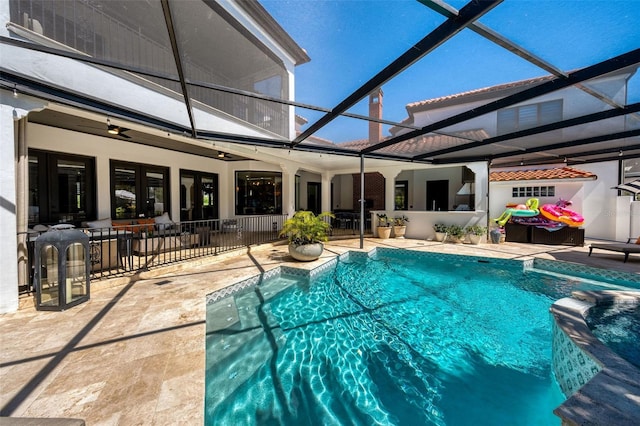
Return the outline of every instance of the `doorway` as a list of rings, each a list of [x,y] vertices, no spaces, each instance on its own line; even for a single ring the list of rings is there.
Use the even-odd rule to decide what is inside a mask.
[[[307,182],[307,209],[317,215],[321,212],[321,183],[317,182]]]
[[[180,170],[180,221],[187,221],[200,220],[219,219],[218,189],[218,175],[207,173],[194,171]]]
[[[447,211],[449,203],[449,180],[434,180],[426,182],[426,211]]]

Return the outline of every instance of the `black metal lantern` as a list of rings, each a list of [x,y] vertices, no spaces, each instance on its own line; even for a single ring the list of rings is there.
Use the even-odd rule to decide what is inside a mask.
[[[36,239],[34,250],[35,266],[36,306],[37,310],[63,310],[89,300],[89,273],[90,269],[89,248],[89,236],[77,229],[62,229],[45,232]]]

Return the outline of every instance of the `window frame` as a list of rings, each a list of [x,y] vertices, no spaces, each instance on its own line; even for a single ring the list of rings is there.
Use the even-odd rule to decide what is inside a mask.
[[[38,215],[37,220],[29,214],[28,221],[29,227],[38,224],[71,223],[77,226],[83,221],[96,219],[97,213],[96,164],[96,158],[92,157],[30,148],[27,156],[37,158],[36,182]],[[84,193],[80,196],[85,202],[84,213],[64,212],[53,213],[52,208],[53,203],[51,198],[59,193],[58,180],[58,169],[57,165],[59,160],[64,160],[84,163],[85,174]],[[31,195],[32,181],[31,164],[29,159],[29,168],[28,201],[29,207],[37,205],[31,203],[32,193]]]
[[[282,190],[283,178],[281,172],[256,170],[236,170],[234,175],[235,187],[235,206],[234,211],[237,216],[263,215],[274,214],[282,214],[283,204]],[[274,197],[276,197],[276,203],[273,207],[273,211],[264,212],[259,209],[255,209],[255,206],[251,207],[244,204],[240,204],[240,198],[248,188],[245,181],[245,187],[242,186],[240,176],[245,175],[245,178],[248,178],[250,174],[252,179],[256,179],[261,178],[260,174],[262,174],[266,177],[270,177],[274,178]],[[244,198],[248,200],[248,198],[245,194]],[[277,180],[279,177],[279,184]],[[256,198],[252,195],[249,196]]]
[[[409,180],[396,180],[394,186],[394,210],[399,211],[407,211],[409,203]],[[402,208],[399,209],[396,198],[398,189],[400,189],[403,191],[404,199]]]
[[[498,135],[508,134],[513,132],[556,122],[563,120],[563,99],[555,99],[547,101],[517,106],[498,110],[496,114],[496,131]],[[524,111],[535,107],[535,119],[527,121],[523,120]],[[545,109],[550,107],[553,108],[552,114],[548,112],[545,116]]]
[[[157,212],[150,213],[147,208],[146,196],[148,185],[147,172],[160,173],[163,175],[163,212],[171,212],[170,171],[168,167],[110,159],[110,212],[112,219],[133,219],[141,217],[154,217]],[[116,211],[117,206],[115,193],[116,189],[116,167],[127,168],[135,170],[136,205],[135,212],[129,217],[118,218]]]

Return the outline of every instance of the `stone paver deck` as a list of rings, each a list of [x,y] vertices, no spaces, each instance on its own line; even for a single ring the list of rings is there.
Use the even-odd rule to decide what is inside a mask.
[[[284,264],[295,267],[312,268],[346,251],[359,248],[359,239],[333,241],[327,244],[322,259],[308,263],[292,262],[285,245],[263,245],[235,255],[220,256],[139,274],[129,278],[93,283],[90,301],[63,312],[47,312],[26,308],[14,313],[0,315],[0,408],[2,416],[29,417],[69,417],[85,419],[88,425],[202,424],[204,415],[205,331],[205,296],[216,290]],[[365,251],[378,246],[409,248],[420,250],[509,258],[543,257],[640,274],[640,256],[631,256],[626,264],[616,253],[587,256],[588,247],[547,246],[515,243],[470,245],[446,244],[420,240],[391,240],[365,239]]]

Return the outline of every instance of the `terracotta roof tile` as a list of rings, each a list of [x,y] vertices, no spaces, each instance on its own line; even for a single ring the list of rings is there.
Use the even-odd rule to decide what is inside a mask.
[[[538,180],[563,179],[597,179],[596,175],[590,172],[584,171],[569,167],[562,167],[560,168],[541,169],[531,170],[493,171],[495,172],[490,172],[490,181],[493,182],[515,181]]]
[[[406,140],[379,150],[375,151],[377,153],[391,154],[403,156],[413,156],[433,151],[456,146],[467,143],[471,140],[482,140],[489,137],[486,131],[480,129],[460,132],[456,135],[449,135],[431,134]],[[340,148],[359,150],[366,148],[373,145],[368,139],[361,139],[339,144]]]
[[[497,92],[504,90],[512,89],[530,85],[542,83],[555,78],[555,76],[550,75],[502,84],[468,91],[464,92],[416,102],[407,104],[406,107],[408,110],[455,99],[469,97],[474,95]]]

